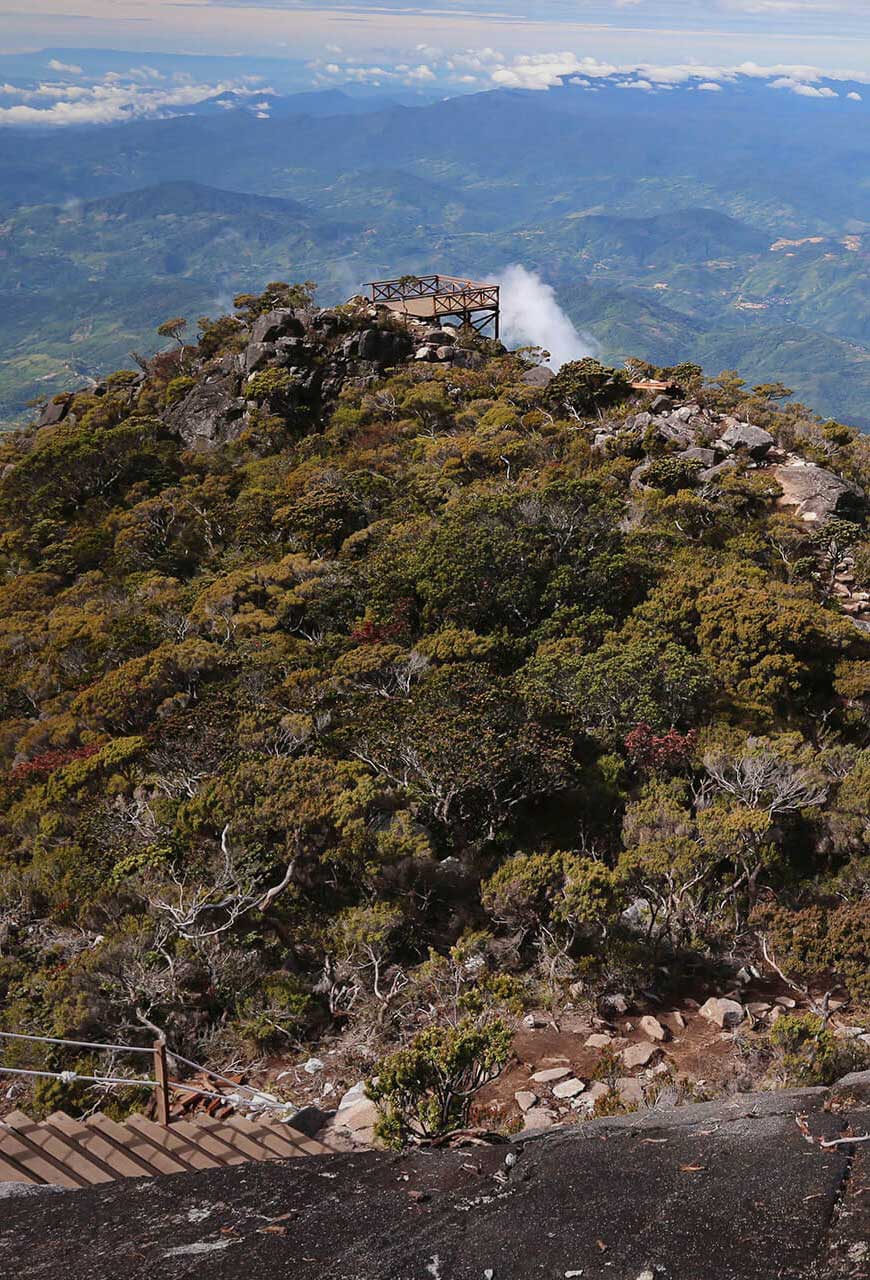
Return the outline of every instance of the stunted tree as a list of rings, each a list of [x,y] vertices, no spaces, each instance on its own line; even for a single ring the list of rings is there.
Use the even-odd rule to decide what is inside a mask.
[[[188,324],[187,320],[183,317],[175,317],[167,320],[160,325],[157,329],[158,336],[165,338],[171,338],[177,341],[181,350],[185,351],[185,345],[182,335]]]

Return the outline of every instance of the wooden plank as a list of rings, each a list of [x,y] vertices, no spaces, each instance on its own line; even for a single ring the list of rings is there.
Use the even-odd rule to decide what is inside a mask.
[[[54,1112],[48,1118],[48,1123],[72,1140],[88,1155],[98,1159],[114,1172],[115,1178],[142,1177],[153,1176],[156,1170],[130,1150],[128,1142],[120,1143],[100,1130],[98,1126],[89,1125],[85,1122],[79,1121],[61,1112]]]
[[[0,1153],[26,1170],[32,1178],[45,1184],[77,1189],[91,1185],[87,1179],[67,1168],[11,1127],[2,1127],[0,1131]]]
[[[46,1185],[44,1179],[38,1176],[10,1155],[3,1152],[2,1147],[2,1131],[0,1131],[0,1181],[37,1185]]]
[[[283,1158],[292,1158],[313,1155],[327,1155],[334,1154],[330,1149],[317,1140],[308,1137],[288,1124],[265,1119],[254,1122],[259,1141],[276,1152]],[[240,1123],[253,1123],[249,1121]]]
[[[87,1123],[126,1147],[134,1155],[147,1162],[157,1173],[168,1174],[190,1171],[189,1166],[164,1149],[158,1148],[145,1136],[134,1128],[119,1124],[101,1113],[88,1117]]]
[[[124,1127],[135,1129],[155,1146],[166,1151],[193,1169],[198,1170],[217,1167],[228,1162],[213,1153],[208,1152],[204,1148],[178,1132],[178,1122],[174,1123],[166,1129],[143,1115],[137,1113],[128,1117]]]
[[[72,1140],[46,1122],[35,1122],[21,1112],[15,1111],[5,1118],[6,1124],[13,1128],[21,1140],[54,1161],[58,1168],[82,1179],[84,1185],[96,1185],[116,1180],[117,1174],[99,1159],[86,1153]]]
[[[172,1130],[188,1138],[209,1153],[214,1155],[226,1164],[238,1164],[248,1162],[248,1157],[213,1131],[211,1126],[214,1122],[195,1124],[190,1120],[173,1122]]]
[[[239,1153],[247,1160],[257,1160],[277,1158],[274,1154],[262,1146],[254,1136],[248,1136],[242,1129],[235,1127],[227,1121],[215,1121],[195,1116],[192,1121],[195,1127],[208,1125],[208,1130],[213,1136],[226,1142],[231,1149]]]
[[[293,1140],[288,1141],[272,1131],[272,1126],[267,1122],[258,1122],[236,1115],[227,1119],[223,1123],[255,1142],[266,1152],[265,1158],[271,1159],[290,1158],[303,1153],[297,1150]]]

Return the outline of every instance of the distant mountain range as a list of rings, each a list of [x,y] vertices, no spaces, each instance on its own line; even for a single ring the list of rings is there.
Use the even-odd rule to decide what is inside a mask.
[[[864,103],[806,99],[747,80],[725,93],[639,94],[567,84],[545,93],[495,91],[413,107],[331,91],[271,97],[267,120],[225,92],[178,118],[86,129],[0,131],[0,421],[20,420],[26,401],[86,375],[129,364],[129,348],[154,350],[154,327],[169,315],[197,316],[225,309],[232,295],[276,278],[317,278],[324,301],[342,300],[375,275],[435,270],[489,276],[518,261],[552,282],[563,305],[611,361],[633,354],[664,363],[690,354],[712,373],[737,364],[751,379],[782,379],[818,410],[870,428],[870,219],[870,135]]]

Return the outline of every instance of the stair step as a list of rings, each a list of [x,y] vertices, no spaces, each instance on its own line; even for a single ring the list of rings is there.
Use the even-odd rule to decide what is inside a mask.
[[[173,1131],[178,1133],[207,1152],[222,1163],[228,1165],[238,1164],[248,1162],[249,1157],[242,1153],[238,1149],[209,1130],[205,1126],[195,1124],[190,1121],[175,1121],[171,1126]]]
[[[74,1119],[61,1112],[55,1112],[48,1117],[47,1122],[56,1130],[64,1134],[89,1156],[98,1159],[113,1172],[115,1177],[142,1177],[153,1176],[155,1169],[130,1151],[128,1141],[121,1145],[95,1127]]]
[[[0,1131],[0,1150],[4,1158],[10,1159],[18,1166],[24,1169],[31,1178],[44,1184],[77,1189],[92,1185],[89,1179],[74,1171],[32,1142],[4,1120],[4,1125]]]
[[[169,1153],[193,1169],[202,1169],[213,1168],[226,1163],[221,1158],[208,1152],[203,1148],[178,1133],[178,1124],[172,1124],[168,1129],[140,1114],[136,1113],[129,1116],[126,1121],[126,1127],[136,1130],[154,1146]]]
[[[39,1123],[17,1110],[6,1117],[7,1124],[11,1125],[19,1135],[35,1145],[43,1152],[51,1156],[67,1170],[84,1178],[89,1185],[96,1185],[112,1181],[117,1177],[116,1172],[97,1157],[86,1153],[79,1147],[74,1139],[55,1129],[46,1121]]]
[[[0,1127],[0,1182],[8,1182],[41,1185],[46,1185],[45,1180],[31,1171],[23,1164],[16,1160],[9,1154],[3,1151],[3,1142],[2,1127]]]
[[[166,1174],[190,1171],[189,1166],[174,1155],[157,1147],[145,1136],[136,1130],[118,1123],[101,1113],[96,1113],[87,1119],[86,1123],[96,1129],[144,1161],[153,1168],[155,1173]]]
[[[222,1122],[233,1127],[240,1127],[242,1132],[247,1132],[259,1142],[281,1158],[291,1158],[315,1154],[332,1154],[323,1144],[308,1138],[289,1126],[281,1123],[262,1119],[254,1121],[237,1116],[233,1116]]]
[[[242,1129],[232,1124],[227,1120],[219,1121],[204,1116],[195,1116],[192,1121],[195,1127],[201,1127],[217,1138],[226,1142],[233,1150],[239,1152],[246,1160],[278,1159],[277,1154],[263,1146],[258,1140],[255,1133],[248,1134]]]

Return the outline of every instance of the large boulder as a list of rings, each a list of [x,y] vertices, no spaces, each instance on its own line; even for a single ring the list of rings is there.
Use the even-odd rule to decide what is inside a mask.
[[[713,449],[697,446],[687,449],[675,455],[679,459],[687,461],[693,461],[700,462],[705,469],[708,469],[715,466],[717,461],[717,455]]]
[[[554,379],[555,375],[551,369],[545,365],[539,365],[528,370],[523,374],[522,379],[523,384],[533,387],[544,388]]]
[[[699,429],[705,421],[697,406],[684,406],[666,416],[655,419],[656,432],[662,440],[685,448],[697,443]]]
[[[251,374],[262,369],[275,358],[277,350],[275,344],[256,343],[252,342],[246,349],[244,355],[244,367],[246,373]]]
[[[41,413],[37,424],[39,428],[57,425],[65,418],[73,401],[73,395],[59,395],[50,400]]]
[[[722,1029],[727,1029],[738,1025],[743,1022],[746,1012],[740,1003],[731,999],[711,997],[701,1007],[699,1011],[700,1015]]]
[[[253,324],[251,331],[251,342],[257,344],[269,343],[274,342],[280,337],[290,336],[295,337],[302,337],[305,331],[303,323],[292,309],[276,309],[260,315]]]
[[[772,475],[782,490],[779,506],[796,508],[795,514],[808,523],[823,522],[832,517],[853,514],[861,504],[864,496],[858,487],[842,479],[833,473],[813,464],[790,463],[773,468]]]
[[[245,400],[239,397],[239,380],[236,374],[217,374],[196,385],[167,415],[167,423],[191,450],[208,450],[238,437],[245,408]]]
[[[458,367],[471,370],[478,370],[486,366],[486,356],[480,352],[463,348],[454,348],[453,363]]]
[[[775,442],[774,437],[768,432],[747,422],[742,422],[732,418],[726,418],[727,428],[720,438],[719,444],[730,450],[746,451],[754,461],[763,461]]]
[[[358,358],[385,366],[390,366],[403,362],[410,354],[413,345],[410,336],[402,332],[380,329],[368,329],[359,336]]]

